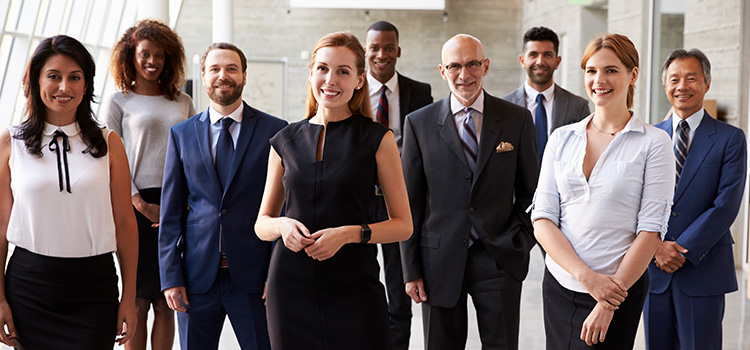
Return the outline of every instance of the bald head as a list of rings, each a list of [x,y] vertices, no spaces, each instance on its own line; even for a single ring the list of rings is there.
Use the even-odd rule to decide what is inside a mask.
[[[479,95],[482,91],[482,78],[487,75],[490,61],[485,57],[483,47],[480,41],[476,38],[470,35],[464,34],[458,34],[447,41],[442,48],[442,63],[439,67],[443,79],[447,81],[453,95],[463,104],[467,107],[474,103]]]

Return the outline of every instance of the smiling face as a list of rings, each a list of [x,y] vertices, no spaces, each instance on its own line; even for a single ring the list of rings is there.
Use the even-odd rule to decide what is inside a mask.
[[[369,30],[366,36],[366,57],[370,70],[370,74],[380,82],[385,83],[395,75],[397,58],[401,56],[401,50],[398,44],[398,38],[395,31],[381,31]]]
[[[519,60],[523,68],[527,73],[527,82],[535,89],[540,92],[545,90],[553,84],[553,76],[554,72],[558,67],[561,61],[561,57],[557,56],[554,50],[554,44],[550,41],[528,41],[525,46],[524,54],[519,56]]]
[[[338,112],[351,114],[348,104],[352,97],[355,89],[361,88],[365,80],[365,72],[358,73],[356,67],[356,55],[349,49],[342,46],[320,48],[316,53],[315,61],[310,66],[310,82],[314,97],[318,103],[319,109],[326,109],[327,113]]]
[[[694,57],[687,57],[673,60],[667,69],[664,87],[668,98],[673,107],[675,112],[679,117],[684,119],[699,111],[703,106],[703,100],[710,87],[710,82],[706,82],[702,67],[700,61]]]
[[[591,56],[585,65],[585,87],[589,97],[597,107],[621,107],[627,109],[627,97],[629,86],[635,84],[638,74],[638,68],[634,67],[632,70],[628,70],[614,52],[610,49],[606,48],[602,48]]]
[[[85,78],[81,67],[76,61],[65,55],[58,54],[50,57],[45,63],[41,70],[39,80],[40,95],[45,107],[47,120],[56,125],[65,125],[71,123],[75,120],[75,113],[84,96],[86,89]]]
[[[244,86],[246,82],[246,74],[242,70],[242,62],[238,53],[234,51],[225,49],[212,49],[206,56],[204,66],[204,70],[202,74],[204,86],[205,86],[210,100],[213,107],[219,111],[224,110],[220,107],[235,107],[241,103],[241,97]]]
[[[135,49],[134,65],[136,72],[136,81],[141,80],[141,79],[150,82],[157,82],[163,69],[165,62],[165,53],[164,49],[158,46],[149,40],[143,39],[138,42]]]
[[[480,42],[476,39],[472,37],[464,35],[457,35],[444,44],[442,51],[442,63],[439,67],[442,78],[448,82],[451,91],[461,103],[467,106],[471,105],[477,98],[482,89],[482,78],[487,75],[489,67],[489,59],[485,58],[483,48]],[[459,67],[456,69],[450,69],[453,67]]]

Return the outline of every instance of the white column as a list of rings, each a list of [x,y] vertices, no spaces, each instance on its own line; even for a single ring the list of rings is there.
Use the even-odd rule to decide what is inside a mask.
[[[214,43],[219,42],[233,42],[233,29],[232,0],[213,0],[212,12],[212,40]]]
[[[138,0],[137,6],[137,20],[147,19],[147,18],[161,21],[169,26],[169,0]]]

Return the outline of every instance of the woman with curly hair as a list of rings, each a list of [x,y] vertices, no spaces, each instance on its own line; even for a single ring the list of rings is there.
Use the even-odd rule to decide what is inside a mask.
[[[152,20],[144,20],[126,31],[113,50],[109,68],[120,91],[104,99],[101,115],[107,126],[122,137],[130,165],[132,202],[138,223],[140,253],[138,262],[136,304],[139,321],[139,329],[133,340],[127,344],[126,349],[146,349],[147,335],[146,320],[149,308],[153,305],[154,319],[151,342],[153,350],[171,349],[174,337],[174,317],[161,292],[157,248],[161,188],[169,128],[195,114],[191,98],[179,89],[184,78],[185,56],[180,37],[165,24]]]

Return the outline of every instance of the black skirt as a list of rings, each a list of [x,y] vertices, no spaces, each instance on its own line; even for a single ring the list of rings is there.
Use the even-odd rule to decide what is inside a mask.
[[[158,260],[158,241],[159,227],[150,227],[153,223],[137,210],[134,209],[138,227],[139,239],[139,254],[137,270],[136,297],[148,299],[155,299],[164,298],[161,289]],[[139,192],[145,202],[160,205],[161,188],[140,189]]]
[[[113,258],[111,253],[91,257],[77,258],[62,258],[39,255],[17,246],[8,264],[5,281],[6,297],[10,306],[19,341],[24,348],[29,350],[42,349],[76,349],[87,350],[112,349],[114,345],[119,302],[118,281]]]

